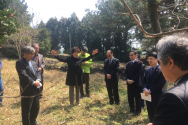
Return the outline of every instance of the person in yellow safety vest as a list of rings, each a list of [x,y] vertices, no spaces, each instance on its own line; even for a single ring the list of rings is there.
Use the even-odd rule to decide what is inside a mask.
[[[91,64],[92,66],[92,59],[89,60],[84,62],[82,62],[82,66],[81,67],[83,71],[83,78],[86,88],[85,87],[86,95],[86,97],[90,97],[91,99],[90,95],[89,82],[90,68]],[[86,58],[90,56],[91,55],[87,53],[88,49],[86,46],[83,46],[81,49],[81,54],[80,52],[78,56],[82,58]],[[84,94],[83,87],[83,83],[80,87],[81,98],[83,98],[85,95]]]

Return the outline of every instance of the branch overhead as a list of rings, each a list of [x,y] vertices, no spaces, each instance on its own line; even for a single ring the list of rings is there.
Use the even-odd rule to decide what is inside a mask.
[[[121,0],[121,1],[126,9],[127,9],[128,12],[137,25],[140,29],[146,38],[156,37],[160,37],[166,35],[174,34],[175,33],[188,31],[188,27],[180,29],[177,29],[172,31],[159,33],[153,34],[146,32],[143,27],[140,19],[138,15],[137,14],[133,14],[132,12],[124,0]],[[164,2],[168,0],[162,0],[160,3]],[[137,16],[137,20],[136,18]]]

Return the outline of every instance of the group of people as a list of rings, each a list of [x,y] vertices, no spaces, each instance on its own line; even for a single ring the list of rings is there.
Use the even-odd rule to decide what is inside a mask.
[[[130,51],[129,56],[131,61],[126,64],[125,77],[127,85],[127,91],[128,101],[130,109],[130,113],[134,113],[138,116],[140,115],[141,111],[145,106],[145,101],[141,97],[142,92],[146,97],[151,95],[151,101],[146,101],[147,110],[150,122],[152,122],[147,125],[188,125],[188,60],[188,37],[184,34],[174,34],[176,35],[167,36],[160,39],[156,46],[158,52],[152,52],[147,56],[147,60],[150,66],[149,68],[145,69],[145,65],[140,60],[140,56],[134,51]],[[43,99],[42,93],[44,84],[43,81],[43,77],[45,64],[43,56],[39,52],[39,45],[35,43],[31,46],[25,46],[22,50],[24,57],[16,62],[16,68],[20,81],[21,104],[22,112],[22,121],[23,125],[41,125],[36,121],[39,111],[39,99]],[[80,106],[80,98],[87,97],[91,98],[89,86],[90,68],[94,55],[98,53],[97,49],[93,51],[91,55],[87,53],[88,49],[85,45],[81,50],[77,47],[73,47],[71,50],[72,55],[65,58],[58,55],[58,54],[54,49],[51,52],[57,60],[68,63],[68,68],[66,80],[66,84],[69,86],[69,93],[70,107],[74,106],[74,87],[76,90],[76,105]],[[114,57],[112,50],[106,51],[107,58],[104,62],[104,71],[107,91],[109,98],[109,104],[114,104],[119,105],[120,103],[118,88],[118,84],[119,78],[118,73],[120,60]],[[164,93],[164,85],[167,80],[176,85],[172,88]],[[83,83],[86,85],[86,95],[84,94]],[[0,79],[0,91],[2,91],[1,83]],[[1,61],[0,63],[0,69],[2,69]]]

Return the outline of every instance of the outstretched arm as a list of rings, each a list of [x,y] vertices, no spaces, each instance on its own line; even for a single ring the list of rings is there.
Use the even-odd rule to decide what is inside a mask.
[[[53,50],[51,52],[55,57],[57,59],[62,62],[67,62],[67,58],[62,58],[57,55],[57,51]]]
[[[94,55],[98,53],[98,49],[94,49],[96,50],[93,50],[92,55],[88,56],[90,57],[84,58],[83,57],[82,62],[87,61],[94,57]]]

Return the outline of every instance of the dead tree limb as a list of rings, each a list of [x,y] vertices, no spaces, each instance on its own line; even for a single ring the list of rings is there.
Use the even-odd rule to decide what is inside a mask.
[[[180,29],[177,29],[172,31],[159,33],[153,34],[146,32],[143,27],[141,23],[141,21],[138,15],[133,14],[133,13],[128,6],[124,0],[121,0],[121,1],[126,9],[127,9],[128,12],[137,25],[140,29],[144,35],[144,36],[148,38],[155,37],[160,37],[166,35],[174,34],[175,33],[188,31],[188,27]],[[137,16],[138,19],[137,20],[135,16]]]

